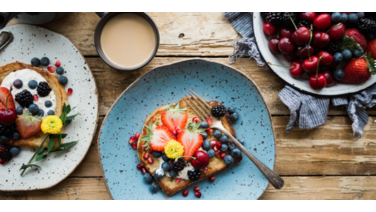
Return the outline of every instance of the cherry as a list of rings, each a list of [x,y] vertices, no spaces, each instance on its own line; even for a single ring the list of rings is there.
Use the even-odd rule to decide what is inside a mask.
[[[9,125],[13,124],[16,120],[17,118],[17,114],[15,109],[13,108],[8,108],[8,100],[10,95],[12,100],[10,101],[14,101],[13,100],[11,95],[12,87],[8,92],[6,100],[5,108],[1,109],[0,110],[0,123],[4,125]],[[7,90],[6,87],[5,89]]]
[[[196,169],[202,169],[208,166],[210,159],[208,155],[203,151],[196,151],[193,158],[192,158],[191,162],[192,166]]]
[[[300,62],[301,61],[295,61],[293,62],[292,62],[289,70],[292,77],[297,78],[302,76],[304,72],[302,68],[302,66]]]
[[[305,20],[309,22],[313,22],[316,16],[316,12],[303,12],[301,13],[300,13],[299,17],[303,20]]]
[[[328,32],[331,38],[331,39],[336,40],[340,40],[344,37],[346,29],[345,25],[343,23],[339,23],[335,25],[334,25],[330,28]]]
[[[315,28],[316,29],[324,31],[325,30],[329,28],[331,24],[331,16],[329,14],[325,13],[323,13],[314,18],[313,25]]]
[[[290,38],[286,37],[284,37],[280,39],[278,43],[278,47],[280,51],[284,54],[290,53],[290,52],[294,51],[295,46],[294,45]]]
[[[319,67],[320,63],[323,58],[323,56],[321,56],[318,60],[316,68],[316,74],[309,77],[309,85],[310,85],[312,89],[317,89],[315,90],[322,89],[326,86],[327,82],[326,77],[325,78],[324,74],[319,74]]]
[[[309,73],[315,73],[319,59],[317,56],[312,56],[308,59],[305,59],[302,64],[302,66],[304,70],[305,71]]]
[[[183,191],[182,194],[185,198],[188,194],[189,193],[187,189]]]
[[[291,52],[287,54],[284,54],[284,58],[289,62],[290,62],[294,61],[298,59],[298,56],[293,52]]]
[[[270,49],[272,53],[277,54],[281,53],[281,52],[278,47],[279,39],[275,37],[272,37],[269,41],[269,49]]]
[[[279,35],[282,37],[286,37],[291,38],[292,34],[293,34],[294,30],[290,28],[286,28],[282,27],[279,32]]]
[[[297,29],[296,30],[292,35],[292,41],[296,44],[300,46],[307,44],[309,44],[308,43],[310,39],[310,32],[308,28],[304,26],[302,26]]]
[[[319,55],[317,56],[321,58],[322,56],[321,64],[325,66],[328,66],[332,64],[334,60],[333,56],[329,53],[325,51],[321,51],[317,54]]]
[[[277,27],[276,27],[268,21],[263,25],[263,29],[266,35],[267,34],[268,36],[272,36],[276,35],[278,30]]]
[[[312,45],[318,48],[322,48],[326,46],[330,43],[330,37],[327,33],[321,32],[316,32],[313,34],[312,41]]]
[[[308,45],[304,46],[306,47],[298,47],[296,51],[295,50],[295,54],[299,57],[303,59],[309,58],[309,56],[314,54],[314,48],[312,46]]]
[[[330,87],[334,85],[335,83],[334,77],[333,76],[331,72],[329,71],[324,71],[322,74],[326,77],[326,81],[327,81],[326,87]]]

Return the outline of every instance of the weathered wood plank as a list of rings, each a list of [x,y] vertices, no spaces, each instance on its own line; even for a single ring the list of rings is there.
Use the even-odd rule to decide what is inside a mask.
[[[266,191],[261,197],[261,199],[346,199],[344,200],[359,199],[365,200],[372,199],[376,199],[376,176],[367,176],[365,177],[284,177],[285,185],[283,189],[279,190],[274,189],[270,184]],[[16,199],[27,200],[35,200],[40,199],[47,200],[54,199],[58,200],[63,199],[73,200],[94,199],[98,200],[103,199],[107,200],[111,198],[105,187],[105,183],[103,178],[68,178],[53,188],[45,190],[25,192],[0,192],[0,200]],[[205,198],[205,193],[203,193],[203,198]]]
[[[234,39],[242,38],[220,12],[212,13],[191,12],[183,13],[164,13],[152,12],[148,14],[155,20],[160,32],[160,44],[157,56],[229,56],[233,51],[232,43]],[[75,45],[84,55],[89,56],[98,55],[95,49],[94,42],[94,32],[97,24],[100,19],[95,13],[70,13],[61,19],[61,20],[46,24],[41,26],[64,35],[72,41]],[[13,20],[7,25],[19,24],[19,21]],[[185,37],[179,38],[180,33],[183,33]]]

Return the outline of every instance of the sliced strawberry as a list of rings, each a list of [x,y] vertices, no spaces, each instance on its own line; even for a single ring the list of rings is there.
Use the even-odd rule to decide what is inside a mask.
[[[7,96],[9,92],[9,89],[5,87],[0,87],[0,109],[5,109],[6,102]],[[12,94],[10,94],[8,100],[8,108],[13,109],[15,109],[15,106]]]
[[[163,151],[166,144],[168,142],[173,139],[174,139],[174,137],[169,129],[165,126],[161,125],[162,126],[157,126],[153,131],[152,127],[152,122],[150,122],[150,126],[145,125],[148,131],[148,134],[142,137],[141,140],[141,141],[145,141],[147,142],[143,145],[147,147],[151,146],[152,150],[157,151]]]
[[[37,134],[41,131],[41,128],[42,118],[37,116],[33,116],[27,113],[27,112],[22,115],[21,116],[20,114],[16,120],[17,131],[18,130],[23,140],[31,137]]]
[[[196,122],[198,123],[189,123],[188,128],[180,133],[177,138],[178,142],[180,142],[184,147],[184,151],[183,156],[190,156],[188,157],[184,157],[185,160],[190,160],[190,157],[193,156],[196,151],[201,147],[203,142],[203,138],[200,133],[206,129],[199,128],[200,124],[200,122]]]
[[[184,107],[183,108],[179,108],[179,104],[175,105],[177,106],[172,106],[168,108],[162,113],[161,118],[162,123],[166,126],[172,131],[176,130],[174,129],[177,128],[183,130],[186,124],[188,119],[188,114],[184,111],[188,109]]]

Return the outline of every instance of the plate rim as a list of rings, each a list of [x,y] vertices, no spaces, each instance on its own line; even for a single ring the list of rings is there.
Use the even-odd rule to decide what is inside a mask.
[[[354,94],[362,91],[376,84],[376,82],[373,83],[369,85],[354,91],[339,93],[341,94],[332,94],[328,93],[328,94],[319,93],[315,93],[309,90],[306,90],[297,86],[291,82],[289,82],[278,74],[278,72],[273,69],[267,62],[265,62],[265,63],[269,69],[273,71],[274,73],[275,74],[287,84],[295,89],[296,89],[306,94],[308,94],[321,97],[338,97],[346,95]],[[254,32],[254,36],[256,44],[257,44],[257,40],[255,30],[255,23],[256,15],[257,15],[261,17],[261,13],[259,12],[253,12],[252,23],[253,30]],[[265,61],[266,61],[261,51],[259,47],[259,50],[260,54],[264,60]]]
[[[112,194],[109,189],[107,181],[105,178],[104,169],[102,161],[100,146],[100,140],[102,132],[102,129],[106,121],[108,116],[112,110],[113,108],[126,92],[137,82],[143,77],[147,74],[160,68],[172,65],[183,62],[198,60],[207,62],[214,63],[225,66],[239,73],[251,81],[259,93],[265,105],[268,112],[269,118],[271,125],[273,134],[274,148],[274,159],[273,170],[275,169],[276,161],[276,141],[274,125],[273,124],[271,115],[270,110],[259,88],[255,82],[249,77],[240,71],[233,67],[229,65],[225,64],[221,62],[212,61],[208,59],[204,58],[192,57],[194,58],[189,58],[176,61],[161,65],[157,66],[146,72],[139,77],[124,90],[117,98],[111,106],[106,115],[99,129],[98,133],[97,144],[98,152],[98,156],[100,159],[100,163],[103,176],[106,188],[112,200],[115,200],[112,195]],[[263,191],[257,199],[258,200],[265,192],[271,183],[269,181]]]
[[[81,52],[73,43],[70,39],[66,37],[66,36],[54,31],[48,29],[44,27],[32,25],[30,24],[15,24],[6,27],[0,30],[1,31],[3,31],[8,27],[19,25],[23,25],[30,26],[43,29],[50,32],[55,33],[65,38],[76,48],[78,52],[84,60],[94,80],[95,89],[97,108],[97,114],[95,123],[95,127],[92,135],[90,144],[86,150],[86,151],[81,159],[71,171],[70,173],[69,173],[54,184],[51,185],[46,187],[41,188],[27,189],[7,190],[0,189],[0,191],[9,192],[29,191],[44,190],[51,188],[55,186],[60,183],[71,175],[82,162],[83,160],[86,156],[90,148],[94,138],[97,131],[99,115],[99,105],[98,90],[94,76],[93,72],[92,72],[88,62],[87,61],[85,57]]]

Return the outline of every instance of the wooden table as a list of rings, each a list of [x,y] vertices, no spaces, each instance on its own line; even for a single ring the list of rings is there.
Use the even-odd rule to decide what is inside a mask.
[[[342,107],[330,107],[329,116],[325,124],[310,130],[294,129],[291,133],[286,133],[285,128],[289,118],[289,109],[278,99],[278,93],[286,84],[271,71],[258,67],[254,61],[247,58],[238,60],[233,66],[251,77],[260,89],[270,110],[275,131],[276,143],[276,162],[275,171],[285,179],[285,187],[281,190],[276,190],[270,185],[260,199],[376,199],[376,125],[376,109],[369,110],[370,118],[364,130],[365,134],[361,139],[357,140],[352,136],[351,121]],[[100,116],[99,127],[110,107],[121,92],[143,73],[157,66],[190,57],[204,57],[217,62],[228,63],[227,56],[233,52],[232,42],[241,37],[233,28],[221,13],[149,13],[158,25],[161,37],[159,50],[156,57],[144,68],[130,73],[117,71],[111,68],[100,59],[95,49],[93,37],[96,25],[99,20],[95,13],[70,13],[60,20],[43,26],[69,38],[84,55],[94,75],[99,92]],[[56,186],[47,190],[24,192],[0,192],[0,199],[111,199],[106,189],[98,154],[97,135],[93,140],[89,151],[84,160],[69,177]],[[20,23],[14,20],[9,25]]]

